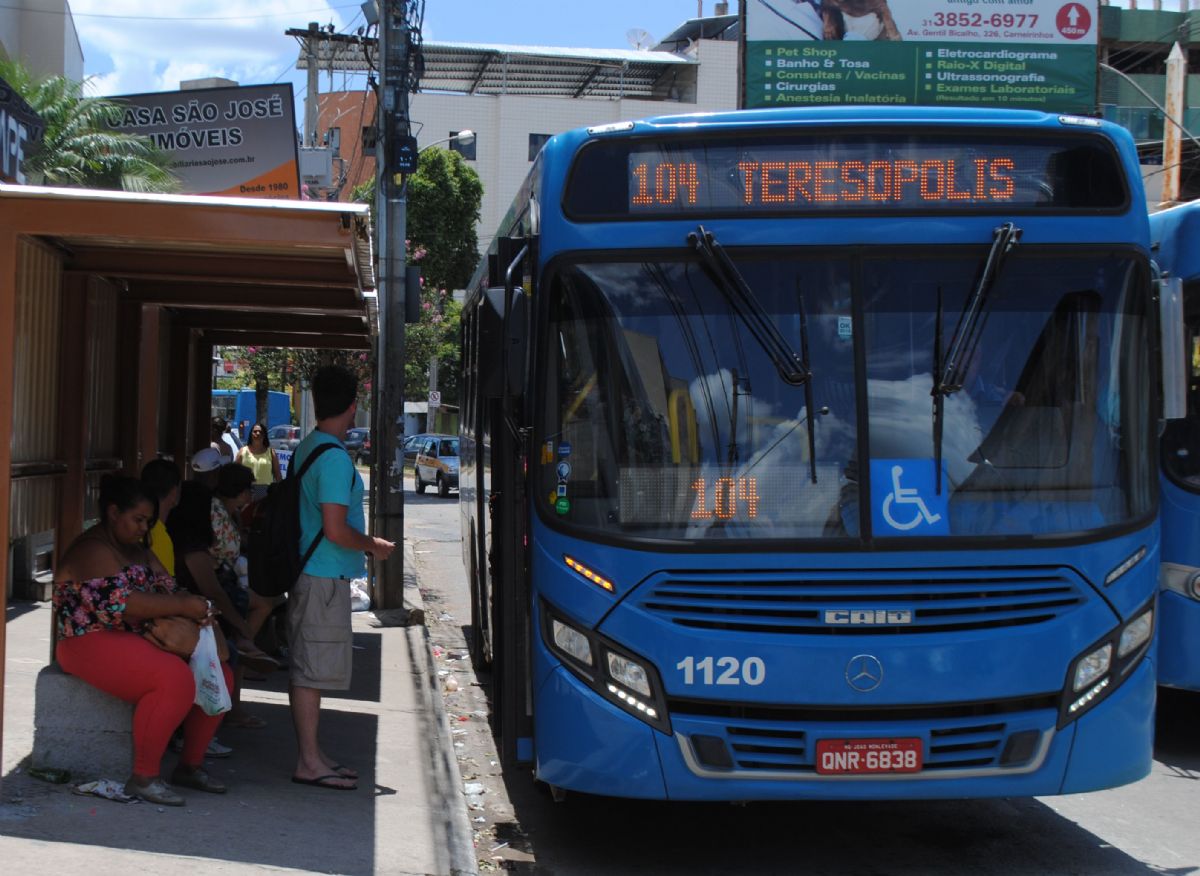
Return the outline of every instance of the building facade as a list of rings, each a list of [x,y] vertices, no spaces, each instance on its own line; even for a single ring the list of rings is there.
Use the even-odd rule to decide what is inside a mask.
[[[602,52],[545,47],[424,43],[425,70],[420,91],[411,98],[411,115],[420,148],[436,144],[459,150],[481,177],[485,192],[478,232],[481,251],[485,249],[541,144],[552,135],[576,127],[668,114],[726,110],[738,107],[740,23],[737,14],[689,20],[651,50]],[[1138,142],[1146,171],[1148,199],[1156,204],[1161,178],[1166,59],[1175,41],[1180,43],[1195,73],[1188,76],[1182,124],[1192,134],[1200,129],[1200,0],[1101,0],[1097,113],[1128,128]],[[377,107],[373,91],[320,94],[319,129],[333,150],[335,186],[325,195],[347,200],[354,186],[375,177],[374,150],[364,152],[362,132],[373,125]],[[1200,147],[1185,135],[1181,188],[1184,199],[1200,197]],[[474,144],[462,146],[449,140],[464,129],[475,133]],[[355,70],[353,63],[338,64],[338,69]]]
[[[652,51],[598,51],[532,47],[426,43],[423,89],[411,98],[411,116],[420,149],[434,144],[458,150],[482,179],[484,193],[478,232],[480,249],[483,253],[542,144],[552,136],[572,128],[661,115],[736,109],[738,101],[738,48],[735,15],[689,21]],[[362,129],[374,123],[376,106],[374,93],[362,91],[321,93],[319,100],[319,132],[332,148],[336,197],[346,200],[355,186],[375,176],[374,155],[363,153]],[[474,143],[460,144],[450,139],[465,129],[475,133]]]
[[[84,76],[82,50],[68,0],[11,0],[0,7],[0,57],[20,62],[38,76],[64,75],[73,80],[81,82]]]

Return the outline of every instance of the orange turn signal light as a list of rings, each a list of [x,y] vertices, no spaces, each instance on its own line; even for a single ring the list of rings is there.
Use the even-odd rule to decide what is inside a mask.
[[[568,567],[585,578],[587,580],[609,592],[615,592],[615,588],[612,582],[608,579],[580,563],[573,558],[569,556],[564,555],[564,561]]]

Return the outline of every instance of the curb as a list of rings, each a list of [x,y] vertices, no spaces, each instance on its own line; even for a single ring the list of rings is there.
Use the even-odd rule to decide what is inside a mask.
[[[413,625],[419,624],[425,655],[424,665],[423,706],[429,718],[433,737],[430,741],[435,793],[446,802],[446,822],[445,826],[451,876],[476,876],[479,872],[473,833],[463,791],[463,782],[454,747],[450,724],[442,701],[441,686],[428,629],[424,624],[425,609],[415,569],[415,554],[407,539],[404,544],[404,604]]]

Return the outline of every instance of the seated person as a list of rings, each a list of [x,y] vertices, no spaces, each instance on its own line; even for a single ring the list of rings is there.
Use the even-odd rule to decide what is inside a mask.
[[[254,639],[277,604],[277,600],[269,599],[248,588],[246,578],[238,569],[245,565],[241,550],[242,537],[240,523],[252,499],[253,473],[241,464],[225,464],[217,472],[216,484],[211,504],[213,542],[209,550],[215,562],[218,580],[246,619],[249,631],[249,639],[239,639],[237,645],[246,666],[261,672],[266,672],[281,668],[279,663],[255,647]]]
[[[233,707],[226,719],[226,726],[258,728],[266,725],[264,721],[245,712],[240,703],[240,677],[249,660],[265,671],[278,667],[278,663],[253,645],[253,636],[245,618],[248,609],[247,594],[236,585],[236,577],[232,586],[223,585],[217,574],[217,562],[210,551],[215,541],[212,520],[213,493],[194,479],[183,483],[179,502],[168,521],[168,531],[174,543],[178,579],[182,586],[212,601],[221,614],[221,624],[229,640],[232,664],[235,668],[234,681],[230,688]],[[239,469],[249,475],[248,470],[235,465]]]
[[[194,703],[195,682],[188,663],[141,637],[142,622],[158,617],[185,616],[206,624],[213,618],[210,603],[202,597],[177,590],[176,583],[144,543],[157,514],[156,498],[135,478],[108,475],[100,482],[99,522],[70,544],[55,575],[53,599],[57,626],[56,660],[63,670],[116,697],[135,705],[133,721],[134,765],[124,793],[161,805],[182,806],[185,799],[170,788],[160,777],[161,761],[173,730],[183,722],[184,746],[179,763],[171,776],[170,783],[213,793],[224,793],[227,786],[211,777],[203,767],[204,753],[224,715],[210,716]],[[224,666],[226,684],[232,687],[232,673]]]

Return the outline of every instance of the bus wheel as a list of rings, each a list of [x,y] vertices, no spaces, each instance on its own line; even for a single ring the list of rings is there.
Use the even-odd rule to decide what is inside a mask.
[[[536,787],[543,792],[548,792],[555,803],[562,803],[566,801],[568,793],[566,789],[560,787],[543,781],[535,777],[534,782]]]
[[[471,591],[471,632],[468,640],[473,666],[477,670],[491,666],[490,656],[487,652],[482,619],[483,615],[482,608],[483,601],[480,583],[477,578],[477,565],[473,548],[469,569],[469,580]]]

